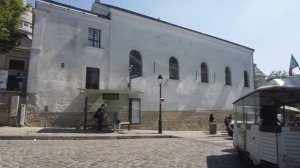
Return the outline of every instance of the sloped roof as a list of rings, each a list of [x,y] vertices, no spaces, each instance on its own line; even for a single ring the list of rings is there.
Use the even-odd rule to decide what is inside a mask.
[[[167,22],[151,17],[138,13],[125,9],[111,5],[102,3],[99,4],[103,5],[106,6],[106,7],[121,11],[128,13],[145,18],[155,21],[172,26],[186,30],[202,35],[215,39],[223,41],[240,47],[250,50],[254,52],[254,49],[238,44],[230,41],[226,40],[213,36],[203,33],[190,29],[180,26]],[[86,13],[88,13],[96,15],[99,17],[107,19],[111,19],[109,15],[104,15],[90,11],[82,9],[72,6],[61,3],[51,0],[38,0],[44,2],[45,2],[72,9]],[[94,3],[98,3],[100,2],[96,2]]]
[[[138,13],[125,9],[111,5],[107,4],[101,3],[100,4],[105,6],[109,8],[110,8],[124,12],[141,17],[148,19],[165,24],[176,27],[182,29],[186,30],[202,35],[219,40],[235,45],[249,50],[254,51],[254,49],[238,44],[230,41],[226,40],[213,36],[203,33],[187,28],[180,26],[158,19],[148,16]],[[98,3],[100,2],[96,2],[94,3]]]

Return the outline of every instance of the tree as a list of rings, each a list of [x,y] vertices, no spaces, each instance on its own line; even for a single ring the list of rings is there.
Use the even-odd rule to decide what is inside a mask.
[[[11,49],[15,48],[16,46],[20,44],[21,38],[25,35],[17,29],[19,28],[21,21],[21,16],[25,11],[29,9],[29,5],[24,6],[22,0],[0,0],[0,52],[6,52]]]
[[[270,75],[268,75],[266,79],[267,81],[268,82],[274,79],[284,79],[289,77],[288,72],[284,70],[275,70],[271,72]]]

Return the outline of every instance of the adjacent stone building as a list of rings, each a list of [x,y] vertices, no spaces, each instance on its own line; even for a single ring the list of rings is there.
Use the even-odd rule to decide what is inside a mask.
[[[265,85],[267,84],[266,77],[266,75],[258,68],[256,64],[254,64],[255,80],[255,87],[254,87],[255,89]]]
[[[15,125],[15,122],[10,121],[10,117],[16,118],[16,114],[12,114],[11,109],[15,109],[19,112],[20,103],[25,103],[25,94],[27,86],[27,78],[29,63],[30,52],[32,39],[32,8],[28,8],[30,9],[21,16],[21,23],[19,29],[19,31],[23,32],[26,36],[21,39],[21,44],[15,48],[11,50],[6,53],[0,53],[0,125]],[[12,96],[19,96],[20,100],[22,100],[18,103],[12,103]],[[11,107],[11,104],[15,104],[17,107]],[[24,5],[26,5],[26,0],[23,0]]]
[[[244,94],[251,92],[254,88],[253,49],[228,41],[124,9],[94,1],[91,12],[49,0],[40,0],[36,2],[34,30],[29,70],[28,89],[29,100],[31,108],[28,112],[27,125],[70,126],[82,126],[85,107],[88,112],[88,125],[92,125],[92,115],[102,103],[106,105],[106,123],[110,126],[112,113],[117,112],[122,121],[130,121],[136,128],[149,129],[157,129],[159,105],[159,84],[157,78],[160,73],[163,77],[162,86],[162,96],[165,100],[162,104],[162,111],[163,129],[174,130],[207,130],[209,114],[213,113],[219,128],[223,127],[223,117],[232,112],[232,102]]]

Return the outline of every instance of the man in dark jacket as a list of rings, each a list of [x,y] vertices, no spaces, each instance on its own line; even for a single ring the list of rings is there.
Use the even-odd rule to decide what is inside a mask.
[[[105,113],[104,104],[102,104],[100,108],[98,108],[96,113],[98,114],[98,126],[97,130],[102,131],[103,126],[102,126]]]

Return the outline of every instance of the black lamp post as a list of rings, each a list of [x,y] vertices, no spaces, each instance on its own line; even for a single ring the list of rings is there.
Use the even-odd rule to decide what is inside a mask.
[[[161,106],[162,101],[161,94],[161,86],[163,78],[160,74],[159,74],[157,78],[159,85],[160,89],[159,104],[159,113],[158,128],[158,133],[161,134],[162,134],[162,121]]]
[[[129,74],[129,81],[128,86],[130,92],[131,89],[131,73],[133,66],[131,64],[128,68]]]

